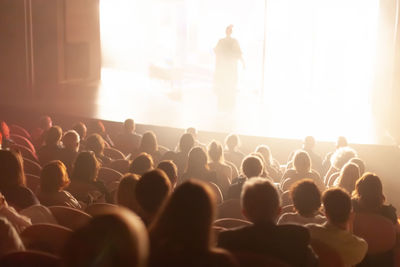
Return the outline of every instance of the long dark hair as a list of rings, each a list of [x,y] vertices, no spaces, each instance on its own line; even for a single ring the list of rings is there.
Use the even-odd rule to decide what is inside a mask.
[[[4,150],[0,150],[0,190],[7,188],[19,186],[25,186],[26,182],[25,181],[25,177],[23,169],[23,162],[22,158],[20,154],[12,151]]]

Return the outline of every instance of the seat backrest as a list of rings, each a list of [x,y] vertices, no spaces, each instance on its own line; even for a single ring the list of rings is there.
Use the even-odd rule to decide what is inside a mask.
[[[20,211],[20,214],[25,216],[31,219],[32,224],[44,223],[57,224],[56,218],[54,216],[50,210],[50,209],[42,205],[38,204],[37,204],[26,208]]]
[[[243,267],[249,267],[247,266],[256,267],[289,267],[290,265],[276,258],[262,254],[258,254],[250,252],[241,251],[237,251],[233,253],[235,257],[238,261],[240,266]]]
[[[120,159],[124,159],[125,157],[125,155],[120,151],[114,148],[110,147],[106,148],[104,148],[104,155],[111,158],[111,159],[115,160]]]
[[[31,136],[28,131],[24,128],[18,125],[14,124],[13,124],[9,126],[10,130],[10,134],[15,135],[23,136],[24,137],[32,141]]]
[[[30,140],[25,137],[15,134],[11,134],[10,137],[15,143],[20,145],[24,146],[29,149],[33,152],[36,153],[36,150],[34,146],[31,142]]]
[[[246,220],[230,218],[222,218],[224,219],[219,219],[214,221],[213,226],[227,228],[225,229],[230,229],[242,226],[252,225],[252,223]]]
[[[125,173],[129,172],[129,161],[124,159],[117,159],[119,160],[114,160],[109,163],[108,166],[108,167],[121,173],[121,174],[125,174]]]
[[[396,243],[396,229],[393,223],[388,219],[380,215],[369,213],[355,213],[353,224],[353,233],[367,241],[368,245],[368,254],[377,254],[385,252],[389,250],[393,249]],[[379,231],[376,230],[379,229]]]
[[[328,245],[318,240],[312,239],[311,241],[311,245],[314,251],[318,256],[319,260],[319,266],[330,267],[343,267],[344,265],[343,261],[339,253]]]
[[[290,191],[284,191],[281,196],[281,201],[282,201],[281,205],[283,206],[292,205],[293,203],[290,197]]]
[[[30,174],[38,176],[42,175],[41,174],[42,168],[39,163],[36,162],[27,158],[23,158],[23,166],[25,174]]]
[[[16,144],[13,144],[10,146],[11,150],[18,151],[21,153],[22,157],[27,158],[38,163],[39,163],[39,160],[37,156],[33,151],[29,149],[24,146]]]
[[[17,267],[15,266],[22,267],[54,267],[61,266],[60,258],[51,254],[38,251],[19,251],[15,252],[9,253],[0,258],[0,266],[5,267]]]
[[[295,211],[294,205],[285,205],[287,206],[283,206],[281,210],[281,214],[293,212]]]
[[[210,187],[214,193],[216,198],[216,204],[219,205],[223,202],[223,196],[221,191],[219,187],[215,183],[211,182],[207,182],[207,183]]]
[[[85,210],[86,213],[94,217],[97,216],[105,215],[107,214],[114,213],[115,210],[119,209],[119,206],[111,204],[105,203],[96,203],[89,205]]]
[[[218,218],[228,218],[245,219],[245,218],[242,212],[240,201],[239,199],[230,199],[225,201],[218,206],[217,217]]]
[[[119,172],[110,168],[106,167],[102,167],[99,169],[98,178],[99,180],[105,182],[103,183],[107,186],[106,187],[114,182],[119,181],[123,175]]]
[[[35,224],[28,227],[21,232],[20,236],[24,244],[27,249],[37,250],[54,254],[59,256],[66,242],[72,233],[70,229],[59,225],[53,224]]]
[[[70,207],[60,206],[50,206],[49,208],[50,210],[53,214],[59,224],[70,229],[75,230],[88,223],[92,217],[92,216],[82,211]]]
[[[30,189],[36,194],[39,190],[40,186],[40,177],[35,175],[29,174],[25,174],[26,182],[26,186]]]

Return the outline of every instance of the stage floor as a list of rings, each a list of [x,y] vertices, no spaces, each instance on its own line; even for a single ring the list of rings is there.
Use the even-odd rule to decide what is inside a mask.
[[[217,98],[212,89],[212,83],[184,80],[178,85],[167,82],[149,78],[147,73],[130,72],[107,68],[102,68],[102,82],[99,88],[95,113],[98,118],[115,121],[122,121],[128,118],[133,118],[138,123],[174,127],[178,128],[195,127],[199,130],[218,132],[233,132],[245,135],[300,139],[308,135],[314,135],[318,141],[335,141],[337,136],[344,135],[351,143],[381,144],[385,137],[374,128],[368,103],[353,105],[354,99],[332,95],[328,96],[322,95],[317,92],[275,92],[271,89],[266,90],[264,97],[253,91],[243,89],[238,91],[235,108],[229,112],[217,110]],[[386,138],[386,144],[390,143],[390,138]]]

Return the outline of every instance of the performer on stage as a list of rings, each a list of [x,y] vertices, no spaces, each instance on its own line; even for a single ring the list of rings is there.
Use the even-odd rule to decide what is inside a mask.
[[[238,76],[238,61],[240,60],[245,67],[244,62],[242,56],[242,52],[240,48],[239,44],[237,40],[231,37],[233,25],[229,25],[226,29],[226,37],[219,40],[214,50],[216,57],[216,63],[214,81],[214,90],[217,95],[218,99],[218,105],[219,109],[224,110],[230,110],[234,108],[236,95]]]

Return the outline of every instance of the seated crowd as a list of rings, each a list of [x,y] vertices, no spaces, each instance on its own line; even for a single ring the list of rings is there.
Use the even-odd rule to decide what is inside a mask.
[[[10,127],[2,120],[0,129],[0,266],[29,266],[34,263],[39,266],[88,266],[335,266],[395,266],[398,256],[398,240],[399,228],[396,209],[385,201],[382,180],[375,173],[365,172],[365,163],[349,145],[344,137],[339,137],[335,151],[328,153],[323,160],[314,150],[317,141],[311,136],[306,137],[302,148],[291,153],[287,163],[281,164],[276,160],[268,146],[263,144],[247,155],[240,151],[239,135],[229,134],[225,141],[225,147],[217,141],[211,139],[208,146],[201,143],[194,128],[189,128],[181,137],[176,147],[170,150],[158,144],[157,137],[153,132],[136,133],[134,120],[126,119],[119,135],[111,138],[102,122],[97,120],[87,124],[80,122],[64,132],[61,127],[52,125],[51,117],[45,116],[40,119],[40,125],[30,133],[22,128]]]

